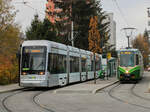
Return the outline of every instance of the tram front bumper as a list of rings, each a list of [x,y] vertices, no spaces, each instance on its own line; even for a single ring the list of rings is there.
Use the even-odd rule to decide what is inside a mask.
[[[47,81],[43,80],[45,81],[21,81],[20,84],[21,87],[47,87],[48,86]]]
[[[135,79],[135,75],[131,74],[123,74],[121,75],[120,76],[120,80],[134,80]]]

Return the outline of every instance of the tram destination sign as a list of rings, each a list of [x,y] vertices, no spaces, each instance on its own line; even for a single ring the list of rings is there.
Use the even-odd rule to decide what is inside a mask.
[[[119,54],[132,54],[132,52],[128,51],[123,51]]]
[[[44,47],[24,47],[24,53],[44,53],[45,51]]]

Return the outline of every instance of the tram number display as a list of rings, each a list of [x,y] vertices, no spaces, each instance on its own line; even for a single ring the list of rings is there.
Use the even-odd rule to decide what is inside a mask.
[[[132,52],[121,52],[121,54],[132,54]]]
[[[24,53],[44,53],[45,49],[42,47],[34,47],[36,48],[30,47],[25,47],[24,49]]]

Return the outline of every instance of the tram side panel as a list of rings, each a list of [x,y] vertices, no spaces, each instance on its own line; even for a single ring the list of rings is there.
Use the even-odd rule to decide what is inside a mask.
[[[87,64],[88,74],[87,72],[88,76],[87,74],[88,81],[90,79],[94,79],[93,65],[92,62],[92,53],[88,51],[87,52]]]
[[[51,85],[66,85],[67,83],[67,49],[52,48],[49,54],[49,66],[48,64],[49,70],[47,71],[50,71],[48,80],[49,84],[49,87],[51,87]]]
[[[87,79],[87,55],[85,50],[80,50],[80,67],[81,77],[81,81],[86,81]]]
[[[70,64],[69,69],[69,83],[79,82],[80,80],[80,67],[79,69],[80,66],[79,65],[80,61],[79,63],[80,57],[79,49],[71,47],[69,47],[69,66]]]

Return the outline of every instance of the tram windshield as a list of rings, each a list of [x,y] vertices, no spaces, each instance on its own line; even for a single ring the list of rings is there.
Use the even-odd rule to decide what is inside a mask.
[[[120,66],[126,66],[124,67],[130,66],[134,66],[135,65],[134,62],[134,54],[130,53],[121,53],[120,56]]]
[[[46,47],[42,46],[30,47],[32,46],[26,46],[28,47],[23,47],[22,58],[22,71],[28,72],[30,75],[30,73],[32,74],[37,72],[38,71],[43,71],[43,72],[45,71],[46,61]]]

